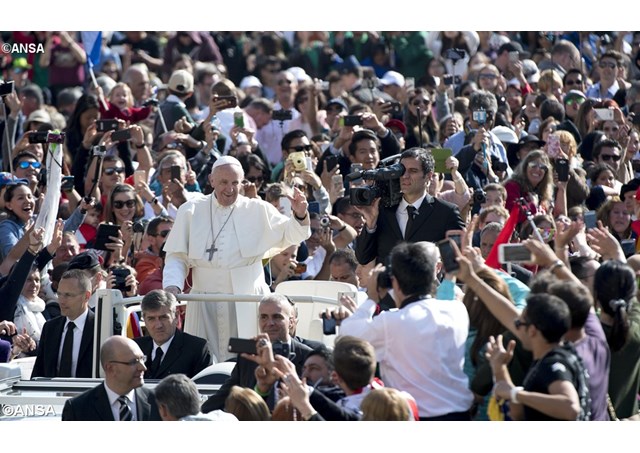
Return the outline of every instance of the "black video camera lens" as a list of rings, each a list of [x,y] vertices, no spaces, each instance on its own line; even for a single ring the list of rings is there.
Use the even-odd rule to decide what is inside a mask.
[[[482,204],[486,202],[486,193],[483,189],[479,188],[480,189],[475,189],[473,195],[473,200],[474,204]]]

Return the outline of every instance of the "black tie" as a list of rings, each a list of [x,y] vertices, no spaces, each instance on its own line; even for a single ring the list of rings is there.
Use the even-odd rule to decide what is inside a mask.
[[[133,415],[130,408],[128,404],[128,398],[125,396],[120,396],[117,401],[120,402],[119,417],[119,421],[133,421]]]
[[[161,347],[157,347],[155,357],[151,365],[151,369],[149,373],[151,379],[156,378],[163,356],[163,351]]]
[[[58,377],[72,377],[72,367],[73,345],[73,340],[75,324],[73,322],[69,322],[67,326],[67,331],[65,336],[59,370]]]
[[[404,236],[405,240],[408,239],[416,214],[417,209],[412,205],[408,205],[406,209],[407,210],[408,218],[405,230],[405,234]]]

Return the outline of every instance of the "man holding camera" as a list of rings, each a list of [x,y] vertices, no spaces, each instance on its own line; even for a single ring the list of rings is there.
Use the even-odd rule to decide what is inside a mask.
[[[427,183],[430,179],[434,170],[435,162],[433,156],[427,151],[421,148],[413,148],[402,152],[400,162],[405,168],[404,174],[399,178],[403,197],[397,206],[379,208],[380,198],[376,199],[370,206],[358,206],[357,208],[365,218],[365,228],[356,240],[356,256],[362,265],[374,260],[384,263],[392,248],[401,241],[412,242],[424,241],[435,242],[444,239],[447,230],[460,230],[465,226],[455,205],[430,196],[426,191]]]

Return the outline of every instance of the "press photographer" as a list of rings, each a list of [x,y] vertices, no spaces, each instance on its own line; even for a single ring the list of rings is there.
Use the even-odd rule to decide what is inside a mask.
[[[453,229],[462,229],[464,224],[460,217],[459,210],[455,205],[432,197],[426,191],[427,184],[434,171],[435,162],[431,153],[421,148],[412,148],[401,153],[400,163],[405,169],[399,179],[401,192],[401,196],[396,204],[390,204],[391,196],[375,198],[370,205],[360,205],[355,208],[365,216],[366,225],[356,242],[356,256],[361,264],[365,264],[375,259],[378,263],[384,263],[392,248],[398,243],[404,241],[411,242],[426,241],[435,242],[444,239],[447,231]],[[378,186],[382,182],[386,185],[387,181],[377,181]],[[389,176],[384,170],[381,175]],[[360,192],[359,198],[364,195]],[[370,193],[366,196],[374,195]]]

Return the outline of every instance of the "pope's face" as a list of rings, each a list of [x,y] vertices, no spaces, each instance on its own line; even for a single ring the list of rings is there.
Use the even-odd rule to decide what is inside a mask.
[[[214,191],[217,201],[223,206],[230,206],[234,204],[238,196],[241,183],[244,177],[244,174],[241,168],[236,165],[224,165],[216,168],[209,176],[209,181]]]

